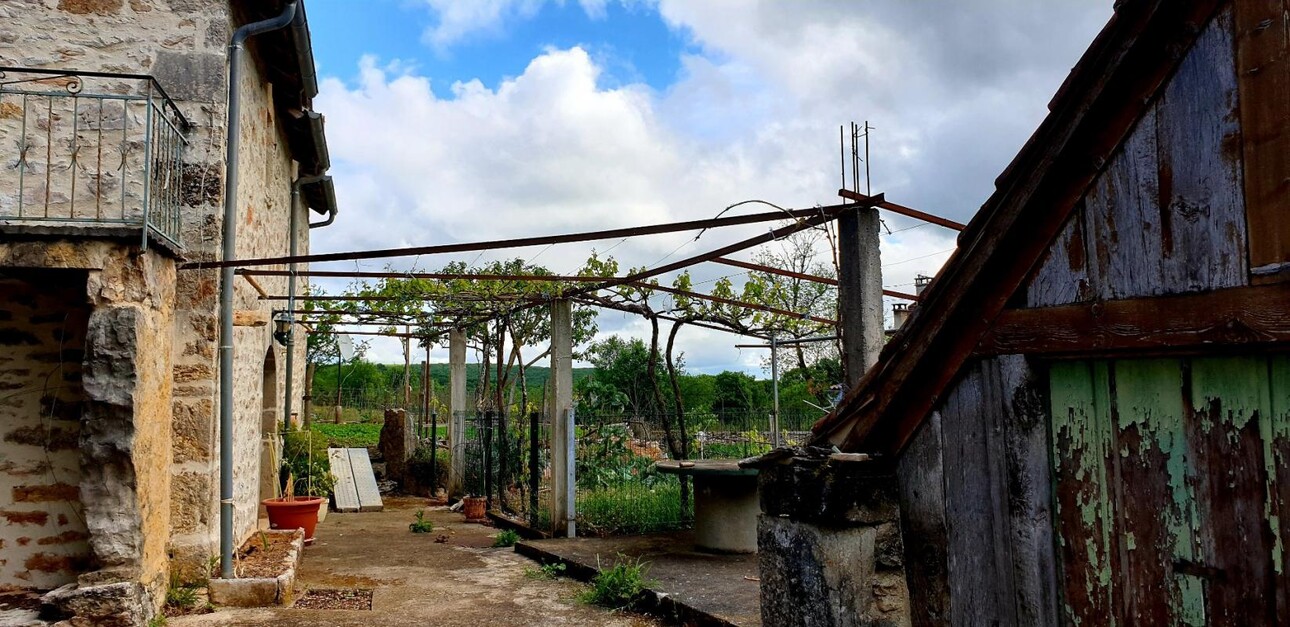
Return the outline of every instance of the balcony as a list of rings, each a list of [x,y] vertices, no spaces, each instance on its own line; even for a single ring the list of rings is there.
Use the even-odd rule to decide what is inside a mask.
[[[0,228],[55,228],[59,233],[118,234],[137,231],[142,247],[158,243],[176,252],[182,252],[183,160],[189,123],[155,79],[151,76],[0,67]]]

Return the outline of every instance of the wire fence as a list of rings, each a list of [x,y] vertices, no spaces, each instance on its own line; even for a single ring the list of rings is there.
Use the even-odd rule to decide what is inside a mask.
[[[673,458],[738,459],[770,451],[776,436],[770,429],[770,412],[744,410],[686,416],[684,423],[672,414],[643,416],[618,413],[578,414],[575,429],[576,522],[579,535],[621,535],[659,532],[687,528],[693,524],[693,506],[688,478],[657,472],[655,462]],[[541,531],[551,531],[551,420],[543,412],[517,417],[495,412],[480,412],[467,418],[464,447],[465,461],[464,489],[471,495],[485,497],[490,511],[519,520]],[[781,415],[779,441],[784,444],[801,443],[817,415]]]

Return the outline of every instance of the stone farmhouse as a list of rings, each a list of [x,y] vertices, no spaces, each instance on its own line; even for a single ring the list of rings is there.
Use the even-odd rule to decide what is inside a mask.
[[[317,88],[305,7],[277,0],[31,0],[0,5],[0,223],[0,586],[54,591],[46,599],[83,624],[141,624],[163,603],[170,576],[205,573],[220,543],[220,453],[231,454],[231,540],[238,543],[256,530],[258,501],[275,494],[283,419],[301,405],[304,340],[290,349],[274,339],[271,305],[256,290],[288,293],[288,278],[263,278],[262,285],[239,279],[230,287],[238,325],[232,329],[232,446],[222,452],[219,441],[220,275],[216,270],[179,270],[180,264],[222,259],[230,238],[238,257],[307,253],[310,228],[330,224],[337,213],[321,116],[311,109]],[[286,15],[287,26],[249,38],[232,73],[229,41],[239,26]],[[231,92],[241,105],[237,129],[227,127]],[[235,129],[241,141],[230,164],[225,152]],[[224,208],[229,176],[237,176],[236,193]]]

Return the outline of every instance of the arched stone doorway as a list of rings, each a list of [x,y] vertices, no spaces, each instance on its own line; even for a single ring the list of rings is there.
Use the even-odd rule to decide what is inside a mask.
[[[260,500],[281,496],[281,488],[279,476],[282,446],[280,431],[277,366],[274,348],[271,344],[266,351],[263,364],[261,399],[261,435],[262,445],[260,479]],[[261,504],[259,510],[260,519],[268,516]]]

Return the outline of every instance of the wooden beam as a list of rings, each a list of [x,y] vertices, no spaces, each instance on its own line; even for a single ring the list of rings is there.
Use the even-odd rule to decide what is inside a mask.
[[[1228,346],[1243,347],[1290,342],[1290,284],[1282,283],[1263,286],[1233,288],[1197,294],[1093,302],[1059,307],[1004,310],[976,348],[977,355],[1013,354],[1066,355],[1087,357],[1091,354],[1212,349]]]
[[[233,326],[238,327],[262,327],[267,325],[269,321],[269,313],[261,310],[238,310],[233,312]]]
[[[1249,265],[1256,281],[1274,280],[1290,273],[1290,126],[1285,122],[1290,113],[1290,0],[1251,0],[1234,3],[1234,13],[1244,189],[1248,223],[1259,227],[1249,229]]]

